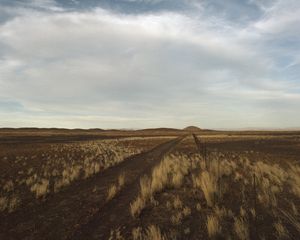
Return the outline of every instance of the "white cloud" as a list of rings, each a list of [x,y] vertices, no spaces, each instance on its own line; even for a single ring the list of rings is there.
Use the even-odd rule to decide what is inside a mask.
[[[5,47],[0,52],[0,101],[18,101],[25,109],[9,118],[0,112],[2,126],[11,125],[21,126],[28,125],[32,120],[37,126],[120,127],[132,127],[175,126],[180,127],[193,122],[209,127],[263,126],[267,124],[265,114],[275,114],[267,112],[266,108],[276,108],[272,101],[281,101],[288,105],[290,101],[300,103],[299,93],[291,93],[291,83],[277,76],[273,59],[263,51],[264,47],[260,43],[264,36],[263,32],[271,18],[265,18],[256,23],[252,23],[246,28],[227,25],[221,19],[189,16],[171,12],[130,15],[114,13],[99,8],[92,11],[78,12],[49,12],[34,10],[24,11],[20,16],[2,24],[0,28],[0,45]],[[46,1],[45,6],[56,6],[51,2]],[[249,32],[254,36],[256,32],[258,37],[249,37]],[[244,117],[251,111],[251,118]],[[274,121],[273,125],[282,123]]]
[[[296,0],[280,0],[275,2],[270,8],[265,9],[265,14],[263,18],[255,23],[255,27],[260,31],[264,33],[275,34],[284,33],[285,35],[282,37],[286,37],[287,34],[297,36],[300,29],[299,25],[300,21],[300,2]]]

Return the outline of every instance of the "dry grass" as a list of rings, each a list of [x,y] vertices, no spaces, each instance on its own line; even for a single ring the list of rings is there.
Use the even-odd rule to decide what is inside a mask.
[[[171,217],[171,220],[172,224],[177,225],[179,225],[181,222],[184,216],[183,216],[182,212],[178,212],[174,213]]]
[[[235,216],[234,221],[234,230],[238,239],[244,240],[248,240],[249,238],[249,228],[248,224],[245,219],[241,217],[237,218]]]
[[[210,174],[206,171],[205,171],[201,173],[200,180],[200,186],[203,192],[208,205],[208,206],[213,207],[214,205],[215,200],[215,196],[217,192],[217,184],[214,175]]]
[[[190,208],[186,206],[186,207],[183,208],[183,215],[186,217],[191,215],[191,209]]]
[[[133,240],[142,240],[143,236],[142,229],[141,227],[136,227],[138,228],[133,228],[132,231],[132,236]]]
[[[128,138],[91,141],[68,143],[50,144],[46,144],[42,146],[37,145],[37,149],[21,149],[17,151],[13,149],[5,155],[7,153],[0,153],[1,157],[4,161],[9,161],[11,165],[9,171],[4,172],[0,180],[0,212],[7,211],[12,211],[18,207],[25,198],[33,197],[41,200],[52,194],[56,193],[67,187],[74,182],[88,178],[106,169],[119,163],[128,157],[149,149],[158,142],[167,141],[156,137],[151,138],[151,142],[147,137],[137,137],[133,138]],[[120,176],[117,185],[117,191],[124,183],[124,177]],[[14,194],[18,200],[18,204],[13,204],[12,199]],[[112,198],[115,189],[113,186],[109,193]],[[33,195],[28,196],[31,191]],[[17,206],[13,208],[9,205]]]
[[[0,197],[0,211],[4,211],[7,207],[8,203],[8,199],[5,197]]]
[[[120,228],[118,228],[114,230],[111,230],[109,239],[107,240],[125,240],[125,239],[122,235],[120,231]]]
[[[130,205],[130,211],[132,216],[134,217],[138,217],[144,208],[145,208],[146,204],[145,199],[140,196],[138,196]]]
[[[166,240],[166,238],[164,236],[161,232],[160,228],[154,225],[150,225],[146,231],[146,233],[144,239],[145,240]]]
[[[167,187],[177,188],[181,186],[184,178],[188,173],[195,165],[192,160],[188,156],[181,154],[174,155],[172,154],[165,157],[159,165],[153,169],[151,177],[143,176],[140,180],[140,192],[135,201],[131,203],[130,207],[131,215],[136,218],[146,206],[147,202],[153,202],[154,195],[162,191]],[[197,155],[197,161],[199,157]]]
[[[216,207],[213,209],[215,214],[221,222],[224,218],[228,217],[231,218],[233,218],[234,215],[231,209],[228,209],[224,207],[221,207],[221,208],[217,206],[218,207]]]
[[[132,212],[133,216],[138,217],[144,208],[155,209],[158,203],[155,199],[159,196],[169,196],[161,193],[165,191],[172,192],[174,199],[168,198],[165,204],[166,210],[170,213],[169,224],[176,226],[185,237],[185,231],[186,221],[190,221],[191,209],[183,200],[183,194],[187,191],[187,178],[195,189],[191,189],[193,194],[202,193],[194,196],[198,199],[193,205],[196,210],[193,214],[199,214],[201,218],[205,217],[208,238],[216,238],[220,237],[245,240],[250,239],[250,232],[251,228],[249,224],[259,220],[258,216],[268,216],[269,225],[265,228],[260,229],[262,222],[258,224],[259,237],[270,236],[277,236],[277,238],[285,239],[290,237],[290,229],[300,233],[300,224],[297,217],[300,210],[299,206],[290,199],[288,203],[281,197],[289,196],[293,199],[298,199],[300,169],[296,163],[284,167],[279,165],[264,161],[251,161],[243,155],[225,155],[214,153],[208,156],[209,163],[207,167],[204,160],[200,158],[196,162],[192,163],[191,157],[186,157],[182,154],[170,154],[154,169],[150,177],[144,177],[141,181],[141,192],[131,207],[138,210]],[[197,171],[191,175],[188,174],[196,167]],[[286,209],[283,214],[280,208]]]
[[[147,227],[145,231],[140,227],[134,228],[132,231],[132,239],[135,240],[167,240],[167,237],[164,235],[162,233],[159,227],[158,227],[154,225],[151,225]]]
[[[218,236],[221,232],[221,228],[218,217],[214,215],[210,215],[208,216],[207,217],[207,229],[208,235],[210,238],[214,238]]]
[[[275,224],[274,222],[274,227],[276,231],[277,235],[279,239],[284,239],[288,237],[288,234],[286,229],[282,223],[280,222],[276,222]]]
[[[10,213],[12,212],[17,208],[20,203],[20,199],[15,195],[13,195],[9,197],[0,197],[0,211],[3,211],[8,210],[6,211]]]
[[[120,190],[121,190],[125,183],[125,174],[121,174],[120,176],[119,174],[118,180],[116,184],[113,184],[109,187],[106,200],[109,201],[115,197]]]
[[[174,202],[173,203],[174,209],[181,209],[183,205],[182,201],[181,201],[179,196],[177,194],[175,198],[174,197]]]
[[[106,200],[109,201],[114,198],[117,193],[118,189],[117,191],[117,186],[115,185],[111,185],[111,187],[109,188]]]

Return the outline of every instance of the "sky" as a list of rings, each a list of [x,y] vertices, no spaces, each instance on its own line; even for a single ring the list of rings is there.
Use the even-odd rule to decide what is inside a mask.
[[[74,128],[135,128],[170,127],[181,128],[191,125],[214,129],[269,128],[300,128],[300,0],[97,0],[0,0],[0,127],[51,127]]]

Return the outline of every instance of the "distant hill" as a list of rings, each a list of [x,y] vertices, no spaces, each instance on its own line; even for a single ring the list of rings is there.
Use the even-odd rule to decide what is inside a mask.
[[[197,132],[203,130],[201,128],[194,126],[189,126],[183,129],[184,131],[193,132]]]
[[[172,128],[150,128],[146,129],[141,129],[136,131],[143,131],[145,132],[150,131],[148,132],[157,131],[163,132],[176,131],[181,131],[183,130]]]

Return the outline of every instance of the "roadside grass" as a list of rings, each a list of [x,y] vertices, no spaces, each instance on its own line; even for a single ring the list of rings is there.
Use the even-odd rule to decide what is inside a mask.
[[[145,138],[143,137],[127,137],[129,138],[111,139],[65,143],[51,143],[40,146],[32,144],[23,149],[12,149],[0,154],[0,162],[9,162],[9,168],[3,172],[0,181],[0,213],[9,213],[14,211],[19,207],[25,205],[24,200],[27,199],[25,203],[35,201],[44,201],[50,194],[54,194],[64,189],[74,182],[80,180],[84,180],[93,176],[106,169],[118,164],[128,157],[142,152],[154,146],[158,142],[166,141],[166,139],[158,137]],[[108,198],[112,198],[123,184],[124,178],[120,177],[116,187],[111,186]]]
[[[135,200],[131,203],[130,210],[134,219],[151,218],[152,214],[156,219],[152,223],[163,225],[165,239],[174,239],[174,230],[176,237],[189,239],[189,234],[200,235],[210,239],[220,238],[245,240],[260,238],[285,239],[294,238],[300,234],[299,212],[300,168],[296,162],[282,166],[263,159],[252,161],[245,156],[231,153],[222,153],[212,152],[208,155],[209,165],[199,154],[187,155],[177,152],[168,154],[158,166],[154,168],[150,176],[144,176],[140,181],[140,191]],[[185,226],[196,226],[195,221],[199,221],[198,226],[203,226],[198,229],[194,227],[188,230]],[[167,214],[170,218],[157,219],[157,216]],[[143,210],[147,208],[147,214],[143,215]],[[195,196],[193,200],[185,195]],[[143,232],[142,225],[139,230]],[[265,221],[269,222],[265,227]],[[177,226],[175,229],[169,226]],[[169,196],[168,198],[162,196]]]
[[[108,190],[106,201],[109,201],[115,197],[120,190],[121,190],[125,183],[125,175],[124,173],[118,176],[118,178],[117,183],[111,185]]]

